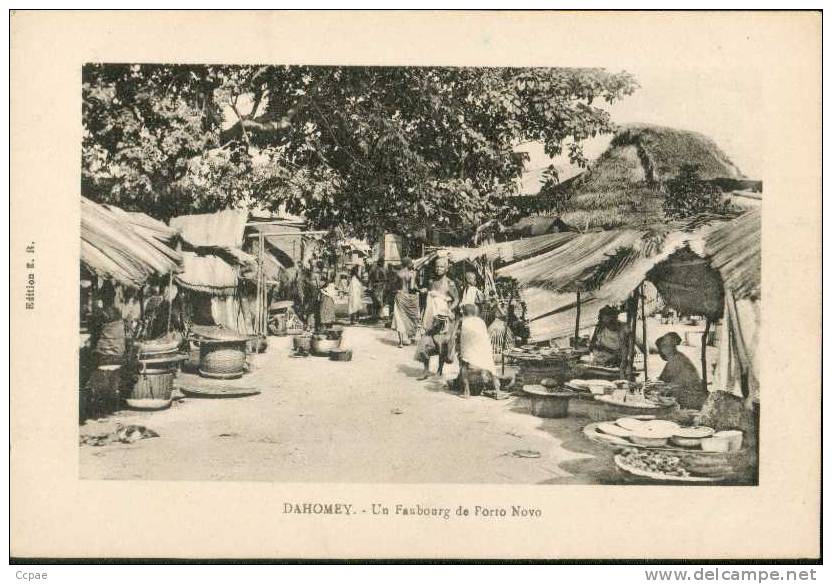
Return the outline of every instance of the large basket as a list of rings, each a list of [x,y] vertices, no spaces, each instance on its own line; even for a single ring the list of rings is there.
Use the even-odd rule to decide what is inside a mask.
[[[293,337],[293,347],[295,351],[303,353],[309,353],[311,350],[313,337],[310,335],[301,335]]]
[[[569,362],[565,360],[556,358],[551,360],[541,361],[529,361],[507,360],[507,363],[512,363],[513,367],[517,370],[516,379],[517,382],[524,385],[535,385],[540,384],[543,379],[555,379],[559,385],[572,378],[572,369]]]
[[[628,406],[624,404],[614,404],[595,400],[587,405],[587,415],[593,422],[612,421],[622,417],[628,417],[640,415],[649,415],[659,417],[665,417],[672,413],[676,407],[676,404],[662,405],[658,405],[654,407],[638,407]]]
[[[203,377],[222,379],[231,379],[240,377],[245,373],[246,357],[246,341],[224,341],[202,340],[200,344],[200,361],[199,372]]]
[[[312,340],[311,347],[314,354],[322,356],[329,356],[329,352],[340,347],[340,340],[331,340],[315,336]]]
[[[530,408],[532,415],[542,418],[562,418],[567,417],[569,402],[572,396],[572,392],[549,392],[536,390],[526,386],[523,393],[530,399]]]

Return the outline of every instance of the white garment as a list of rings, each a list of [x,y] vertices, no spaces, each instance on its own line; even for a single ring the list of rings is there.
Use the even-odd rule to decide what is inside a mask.
[[[450,317],[449,298],[446,293],[437,291],[430,291],[427,296],[425,309],[422,322],[424,330],[427,330],[431,328],[434,318],[441,315]]]
[[[460,353],[461,359],[474,368],[495,374],[495,369],[490,338],[485,322],[478,316],[465,316],[461,321],[460,344]]]
[[[481,300],[482,294],[478,288],[474,286],[469,286],[465,288],[461,302],[462,306],[469,304],[477,305]]]
[[[349,315],[359,312],[363,307],[363,299],[364,287],[358,278],[353,276],[350,281],[349,285],[348,308]]]
[[[759,401],[758,352],[758,343],[760,315],[760,303],[746,299],[737,300],[730,289],[725,292],[725,311],[719,331],[719,350],[716,374],[714,381],[714,388],[724,390],[741,397],[741,376],[744,371],[747,375],[750,396],[755,400]]]

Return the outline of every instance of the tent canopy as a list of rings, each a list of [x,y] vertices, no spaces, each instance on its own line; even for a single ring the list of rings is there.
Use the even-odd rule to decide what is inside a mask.
[[[233,294],[237,286],[240,268],[250,271],[256,264],[256,259],[241,250],[248,213],[238,210],[227,210],[209,214],[188,215],[172,218],[169,226],[180,231],[183,240],[191,249],[183,252],[183,270],[176,278],[177,283],[191,290],[217,295],[226,295]]]
[[[209,214],[198,214],[175,217],[170,220],[170,227],[180,231],[182,239],[192,247],[219,247],[242,248],[243,240],[247,217],[247,212],[240,210],[231,209]]]

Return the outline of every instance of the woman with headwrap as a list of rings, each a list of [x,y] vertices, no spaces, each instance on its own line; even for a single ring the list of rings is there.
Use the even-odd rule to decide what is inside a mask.
[[[453,319],[454,311],[459,303],[460,296],[456,285],[447,275],[449,263],[447,258],[441,256],[435,260],[435,275],[428,290],[424,315],[422,321],[423,327],[426,331],[434,327],[434,318],[439,317]]]
[[[412,260],[405,257],[402,261],[402,268],[396,273],[394,283],[395,294],[393,312],[392,329],[398,333],[399,347],[410,344],[417,331],[420,316],[418,290],[416,283],[416,273],[412,268]]]
[[[441,257],[436,259],[434,269],[435,275],[427,292],[426,306],[422,321],[425,333],[418,342],[415,359],[423,364],[424,370],[421,380],[427,379],[430,375],[429,364],[431,355],[438,355],[439,361],[437,375],[442,375],[444,364],[452,362],[454,358],[453,350],[450,348],[456,333],[456,323],[454,317],[454,312],[459,302],[459,294],[455,283],[447,276],[448,262],[447,258]]]

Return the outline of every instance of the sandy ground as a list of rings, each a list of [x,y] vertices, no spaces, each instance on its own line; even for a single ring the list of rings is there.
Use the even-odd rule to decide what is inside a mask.
[[[291,350],[291,337],[271,337],[268,352],[251,357],[252,371],[239,380],[220,382],[181,373],[177,385],[222,385],[260,389],[258,396],[234,399],[183,398],[163,412],[122,412],[99,421],[89,421],[81,427],[81,434],[100,434],[113,430],[118,423],[144,425],[160,433],[160,437],[127,444],[80,447],[80,466],[82,478],[103,479],[200,480],[432,483],[602,483],[621,482],[607,449],[587,441],[580,432],[587,418],[541,419],[530,415],[527,399],[518,396],[500,402],[486,397],[461,398],[448,390],[445,382],[458,374],[456,365],[447,366],[443,380],[436,377],[420,382],[421,365],[413,360],[414,347],[396,348],[395,333],[381,327],[359,326],[346,328],[343,344],[354,349],[353,362],[334,362],[322,357],[294,357]],[[696,330],[682,325],[661,325],[650,322],[649,341],[670,330]],[[648,368],[651,378],[656,378],[663,364],[659,356],[651,353]],[[699,345],[680,347],[699,367]],[[540,458],[521,458],[512,454],[519,449],[540,452]],[[717,351],[709,351],[710,362]]]
[[[146,425],[161,436],[129,444],[80,447],[80,466],[82,478],[101,479],[200,480],[431,483],[598,483],[618,480],[609,450],[586,440],[580,432],[587,418],[541,419],[528,414],[528,402],[521,396],[499,401],[484,397],[461,398],[447,389],[444,380],[417,381],[422,366],[413,360],[413,348],[397,348],[392,331],[367,325],[347,328],[343,344],[355,349],[352,362],[334,362],[322,357],[292,357],[290,337],[271,337],[268,353],[252,356],[252,372],[233,382],[209,382],[193,375],[180,374],[177,384],[229,384],[260,389],[258,396],[234,399],[184,398],[163,412],[124,412],[81,426],[81,434],[99,434],[113,429],[117,423]],[[513,453],[519,450],[539,451],[540,458],[520,458]],[[446,380],[456,376],[456,365],[445,370]]]

